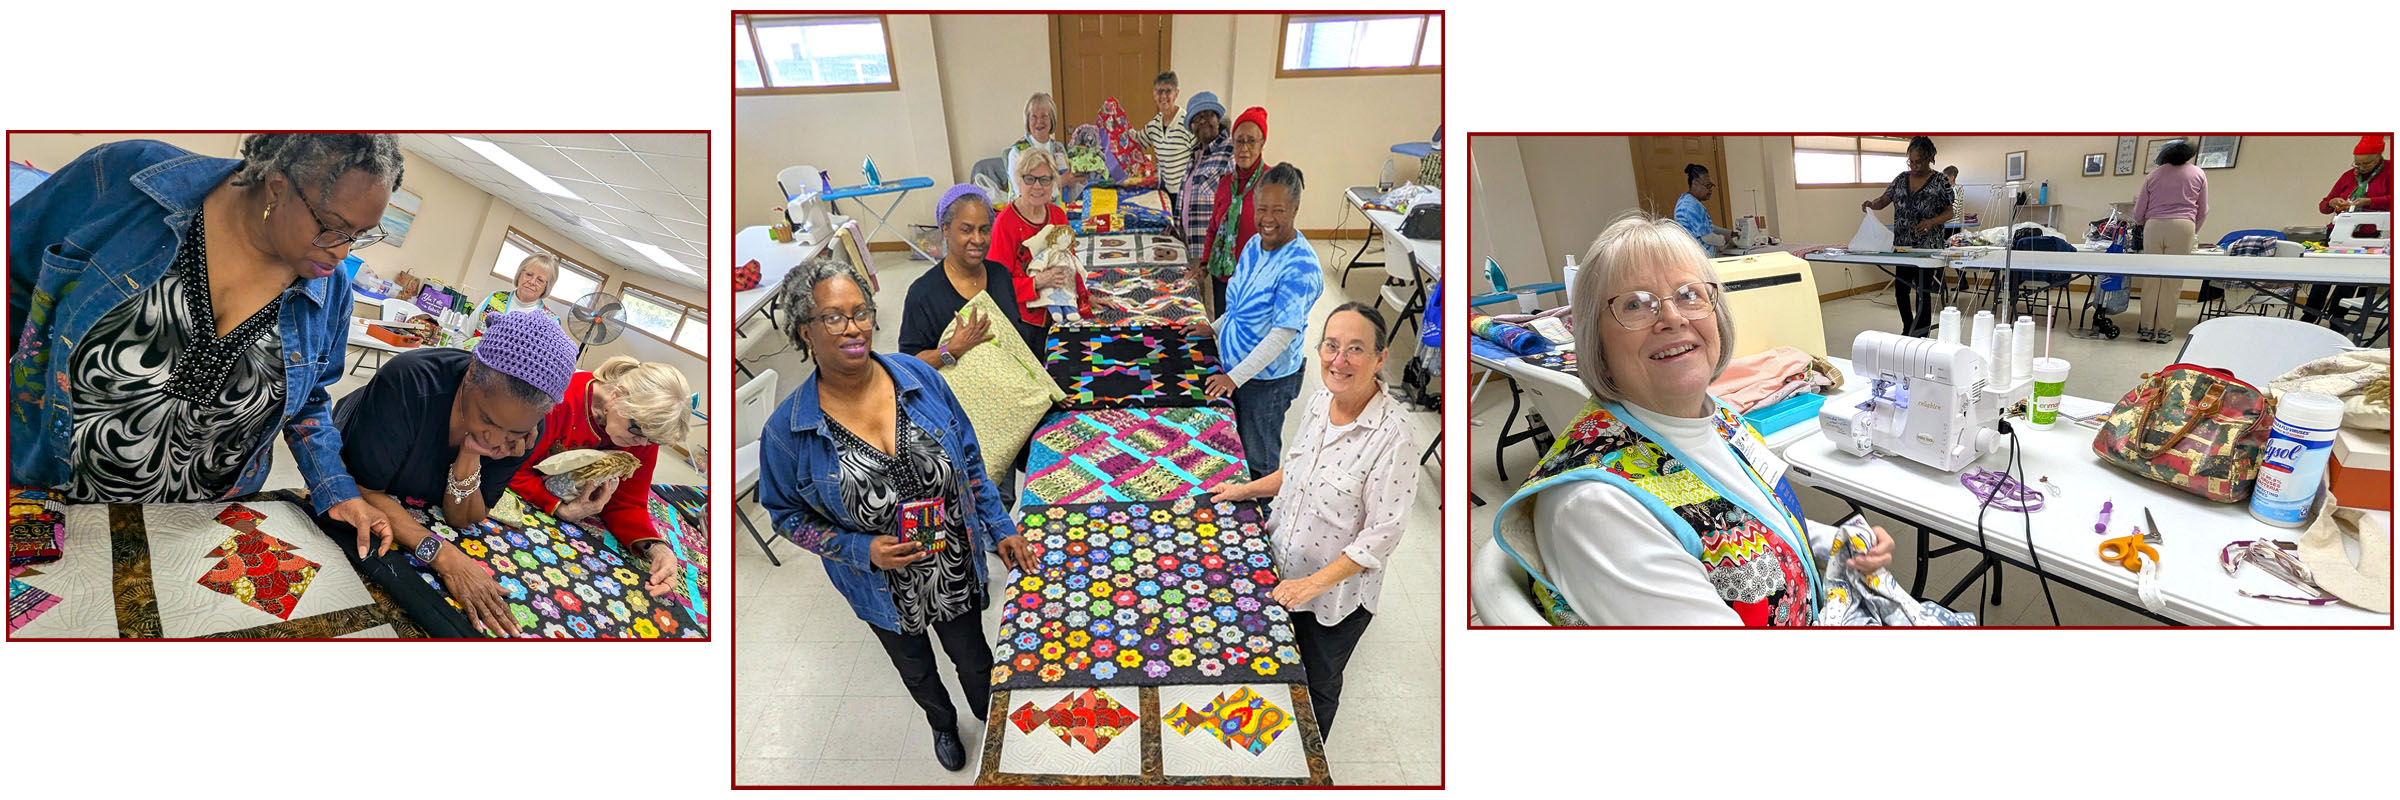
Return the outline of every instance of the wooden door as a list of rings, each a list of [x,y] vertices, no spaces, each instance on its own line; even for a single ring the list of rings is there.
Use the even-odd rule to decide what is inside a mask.
[[[1703,205],[1709,210],[1713,223],[1721,227],[1732,228],[1726,197],[1730,191],[1724,168],[1721,136],[1635,136],[1629,137],[1637,174],[1637,192],[1644,211],[1654,215],[1672,218],[1678,199],[1689,189],[1684,166],[1695,163],[1708,167],[1718,189]]]
[[[1170,15],[1125,14],[1059,15],[1051,15],[1053,94],[1060,108],[1059,136],[1066,138],[1076,127],[1096,121],[1104,98],[1116,97],[1132,125],[1139,127],[1157,113],[1150,91],[1154,78],[1169,65]]]

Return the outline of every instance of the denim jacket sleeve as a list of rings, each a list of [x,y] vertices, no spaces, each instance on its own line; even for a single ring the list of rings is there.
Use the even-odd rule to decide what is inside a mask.
[[[361,497],[360,487],[342,460],[343,443],[342,432],[331,420],[329,387],[344,376],[348,320],[347,305],[347,289],[331,288],[326,302],[329,307],[324,321],[330,358],[318,370],[315,383],[298,411],[287,423],[284,431],[287,443],[305,482],[316,513],[325,515],[334,504]]]
[[[41,275],[44,250],[62,243],[69,228],[88,217],[90,209],[99,202],[106,172],[102,157],[87,157],[74,159],[8,207],[8,319],[19,321],[24,329],[9,331],[7,349],[12,357],[29,331],[47,322],[51,315],[46,312],[39,323],[29,315],[34,290]],[[75,191],[79,187],[88,187],[87,191]]]
[[[791,431],[780,429],[787,416],[779,413],[771,417],[760,439],[760,470],[757,487],[761,504],[770,512],[772,528],[801,547],[826,559],[860,570],[874,570],[868,551],[869,535],[849,530],[833,522],[810,505],[805,495],[805,486],[813,483]]]

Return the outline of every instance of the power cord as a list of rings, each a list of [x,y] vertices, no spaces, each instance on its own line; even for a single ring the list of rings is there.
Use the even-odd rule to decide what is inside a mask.
[[[1998,421],[2000,431],[2009,437],[2010,454],[2003,464],[2003,486],[2008,478],[2013,476],[2020,486],[2029,486],[2025,479],[2019,439],[2013,427],[2005,417]],[[2046,575],[2041,569],[2038,552],[2031,539],[2030,505],[2020,503],[2020,510],[2026,523],[2025,542],[2034,567],[2034,572],[2042,587],[2055,627],[2060,624]],[[2001,494],[1996,486],[1980,506],[1977,519],[1977,549],[1989,556],[1984,530],[1985,516],[1993,501]],[[1988,586],[1991,579],[1987,576],[1985,589],[1979,590],[1978,605],[1978,620],[1986,619],[1986,601],[1989,596]],[[2004,565],[1997,564],[1992,567],[1995,576]]]

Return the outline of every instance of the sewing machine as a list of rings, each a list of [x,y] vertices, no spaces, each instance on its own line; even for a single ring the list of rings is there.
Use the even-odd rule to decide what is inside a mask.
[[[2031,380],[2014,381],[1995,375],[1984,356],[1965,345],[1867,330],[1854,339],[1851,374],[1865,389],[1828,400],[1818,414],[1821,429],[1838,450],[1862,457],[1878,454],[1899,456],[1949,472],[1959,472],[1993,449],[1999,437],[1997,425],[2004,412],[2030,395]]]
[[[2328,242],[2329,248],[2362,248],[2391,246],[2391,212],[2346,212],[2335,215]],[[2360,235],[2360,229],[2372,227],[2374,236]]]
[[[1772,245],[1771,237],[1767,234],[1763,216],[1742,216],[1734,218],[1734,233],[1732,247],[1744,250]]]
[[[793,226],[796,241],[803,244],[813,244],[832,234],[834,227],[831,221],[830,203],[822,199],[821,193],[812,191],[805,191],[791,199],[785,209],[787,219]]]

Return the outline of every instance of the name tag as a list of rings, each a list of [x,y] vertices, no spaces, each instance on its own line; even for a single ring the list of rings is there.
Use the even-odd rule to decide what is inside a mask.
[[[1788,464],[1768,449],[1763,442],[1744,431],[1736,431],[1732,443],[1737,452],[1757,473],[1769,492],[1773,491],[1788,469]]]

